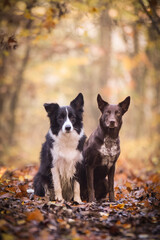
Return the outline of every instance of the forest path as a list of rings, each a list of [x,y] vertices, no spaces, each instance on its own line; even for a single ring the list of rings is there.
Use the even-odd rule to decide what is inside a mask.
[[[143,172],[139,177],[130,172],[132,171],[122,170],[116,173],[115,182],[115,187],[116,203],[109,203],[107,198],[103,202],[87,203],[79,205],[75,203],[70,203],[48,202],[46,198],[39,198],[33,195],[32,191],[33,187],[32,179],[38,168],[30,166],[19,169],[13,170],[5,168],[0,168],[0,239],[5,240],[16,240],[20,239],[39,240],[67,239],[74,240],[81,240],[116,239],[160,239],[160,213],[159,209],[160,191],[160,174],[153,172]]]

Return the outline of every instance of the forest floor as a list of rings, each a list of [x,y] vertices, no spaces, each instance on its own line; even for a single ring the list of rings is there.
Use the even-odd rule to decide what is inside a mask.
[[[87,203],[79,205],[75,203],[63,203],[47,201],[47,198],[40,198],[33,195],[33,177],[37,171],[37,167],[32,166],[28,166],[21,169],[8,169],[4,167],[0,169],[0,239],[5,240],[52,240],[56,239],[71,240],[95,240],[104,239],[108,240],[115,239],[160,239],[160,175],[152,171],[148,172],[142,171],[137,175],[133,174],[132,171],[125,170],[121,168],[116,171],[115,182],[115,190],[116,202],[110,203],[107,198],[103,202]]]

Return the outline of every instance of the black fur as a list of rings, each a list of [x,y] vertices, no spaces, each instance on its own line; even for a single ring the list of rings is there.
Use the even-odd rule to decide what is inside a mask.
[[[35,195],[41,196],[41,197],[45,196],[45,185],[47,185],[49,190],[53,188],[52,177],[51,169],[52,167],[52,158],[51,154],[50,149],[51,148],[54,141],[52,139],[48,133],[46,136],[46,140],[42,146],[41,152],[40,155],[41,162],[40,167],[38,171],[38,172],[34,178],[34,191]]]
[[[48,103],[44,104],[46,110],[50,121],[50,125],[51,133],[58,138],[60,131],[67,131],[63,134],[70,134],[71,129],[67,130],[68,126],[63,127],[67,120],[67,116],[72,124],[73,130],[76,131],[79,136],[79,140],[76,148],[81,154],[86,137],[85,135],[80,135],[83,128],[83,107],[84,103],[83,96],[81,93],[72,101],[71,100],[70,106],[60,107],[57,103],[53,103],[49,104]],[[53,158],[51,153],[51,149],[54,149],[54,141],[49,131],[46,136],[46,140],[42,146],[40,157],[41,160],[40,165],[38,172],[34,178],[34,190],[36,195],[41,196],[45,196],[46,190],[46,186],[50,193],[50,198],[53,199],[55,198],[53,181],[51,169],[54,168],[53,163]],[[77,161],[76,168],[76,173],[72,176],[70,188],[74,187],[72,183],[75,178],[79,182],[78,168],[80,167],[81,163]],[[64,193],[62,197],[66,200],[71,200],[65,197],[67,193],[68,183],[66,183],[63,190]],[[73,190],[72,188],[68,191]],[[68,115],[66,115],[67,111]]]

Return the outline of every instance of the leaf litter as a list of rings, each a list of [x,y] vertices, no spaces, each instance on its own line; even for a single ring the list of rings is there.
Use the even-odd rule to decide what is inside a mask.
[[[38,240],[43,239],[49,240],[58,239],[81,240],[118,239],[160,239],[160,182],[160,174],[151,172],[145,172],[138,176],[134,175],[133,173],[129,175],[127,170],[116,172],[115,183],[115,191],[116,201],[112,203],[108,201],[108,197],[100,202],[78,204],[75,202],[66,202],[62,203],[54,201],[49,201],[47,197],[41,198],[33,194],[33,178],[37,170],[35,166],[29,166],[24,168],[15,170],[4,168],[0,168],[0,239],[5,240],[16,240],[21,239]],[[119,179],[124,179],[120,183]]]

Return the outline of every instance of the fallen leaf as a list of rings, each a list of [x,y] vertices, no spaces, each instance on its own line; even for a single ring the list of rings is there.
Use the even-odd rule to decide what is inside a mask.
[[[151,207],[151,206],[148,200],[145,200],[144,203],[144,207],[148,207],[146,208],[150,207]]]
[[[18,186],[23,196],[28,196],[27,192],[28,186],[28,184],[19,184]]]
[[[133,191],[132,190],[132,184],[131,183],[127,181],[126,183],[126,187],[129,192]]]
[[[9,234],[5,233],[2,234],[2,239],[5,240],[15,240],[15,239],[14,235]]]
[[[44,218],[42,214],[39,209],[35,209],[35,210],[31,212],[27,212],[26,214],[27,218],[27,221],[31,221],[34,220],[40,222],[44,220]]]
[[[139,239],[146,239],[144,240],[148,239],[149,235],[147,234],[142,234],[138,235]]]
[[[12,194],[10,193],[3,193],[0,197],[0,199],[7,198],[13,197],[12,196]]]
[[[26,221],[22,219],[23,220],[18,220],[17,223],[18,225],[22,225],[26,223]]]
[[[121,203],[123,204],[119,204],[115,205],[110,204],[110,208],[117,209],[123,209],[125,205],[126,204]]]
[[[146,194],[143,188],[137,191],[135,191],[135,198],[138,199],[145,198],[146,196]]]
[[[7,221],[3,219],[0,219],[0,228],[8,223],[7,222]]]
[[[131,228],[131,224],[126,223],[126,224],[121,225],[123,226],[123,228],[127,229]]]

